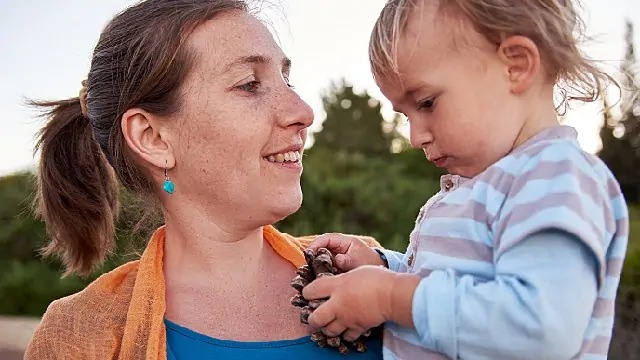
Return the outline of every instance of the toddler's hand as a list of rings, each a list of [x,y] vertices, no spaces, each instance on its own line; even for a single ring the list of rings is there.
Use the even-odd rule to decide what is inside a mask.
[[[379,254],[364,241],[358,237],[336,233],[329,233],[318,236],[310,245],[309,248],[315,251],[320,248],[326,248],[334,254],[335,258],[335,266],[340,270],[344,272],[351,270],[364,265],[385,265]]]
[[[315,328],[321,328],[327,336],[336,336],[343,334],[344,340],[351,341],[356,339],[367,330],[377,326],[390,319],[391,313],[392,290],[396,276],[394,272],[380,267],[364,266],[346,273],[319,278],[304,288],[302,293],[305,299],[311,300],[330,298],[321,305],[310,315],[308,320],[310,325]]]

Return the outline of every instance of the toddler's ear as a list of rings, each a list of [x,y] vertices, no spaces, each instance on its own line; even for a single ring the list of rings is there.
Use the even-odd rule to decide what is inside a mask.
[[[512,36],[505,39],[500,45],[498,49],[498,55],[500,59],[504,64],[511,87],[511,91],[516,94],[520,94],[526,92],[531,86],[540,74],[541,62],[539,51],[537,46],[530,38],[523,36]]]

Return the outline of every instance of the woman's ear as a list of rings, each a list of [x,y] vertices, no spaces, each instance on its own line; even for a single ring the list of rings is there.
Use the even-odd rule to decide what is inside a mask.
[[[541,61],[539,51],[537,46],[530,38],[523,36],[511,36],[502,41],[498,49],[498,56],[505,66],[510,84],[512,93],[519,94],[526,92],[536,80],[541,71]]]
[[[144,161],[157,168],[163,169],[175,167],[175,158],[168,134],[161,121],[151,114],[139,108],[133,108],[126,111],[121,118],[121,126],[124,137],[131,151]]]

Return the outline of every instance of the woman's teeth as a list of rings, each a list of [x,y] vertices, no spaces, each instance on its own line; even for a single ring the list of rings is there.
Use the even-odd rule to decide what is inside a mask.
[[[301,155],[299,151],[290,151],[290,152],[275,154],[276,155],[271,155],[265,158],[270,162],[278,163],[287,162],[296,162],[300,160],[301,159]]]

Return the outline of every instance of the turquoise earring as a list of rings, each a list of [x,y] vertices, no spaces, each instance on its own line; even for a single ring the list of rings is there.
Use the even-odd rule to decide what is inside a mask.
[[[170,194],[173,194],[175,190],[175,184],[169,179],[167,171],[167,165],[165,165],[165,170],[164,172],[165,176],[165,180],[163,186],[164,191]]]

